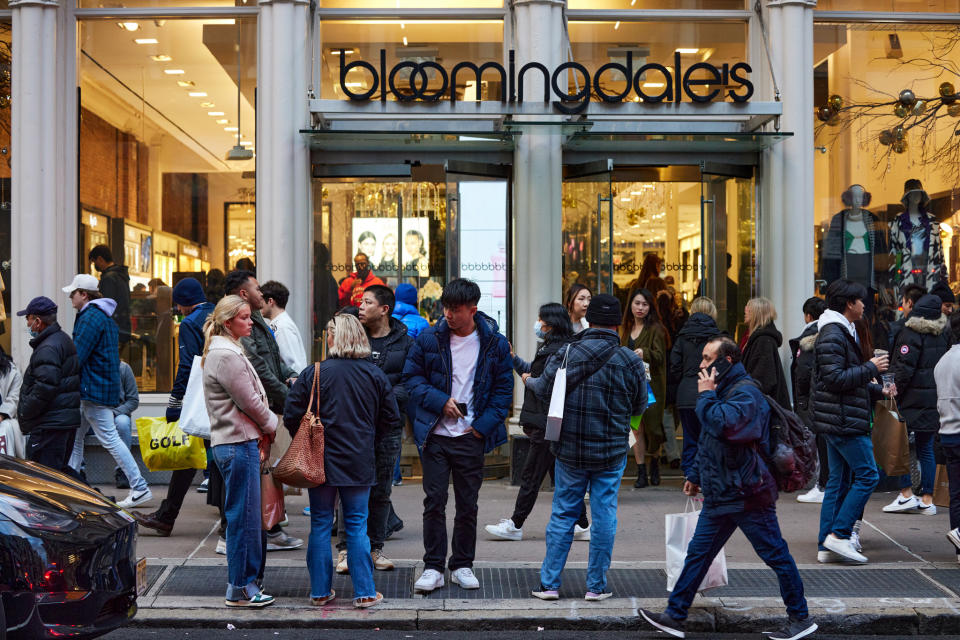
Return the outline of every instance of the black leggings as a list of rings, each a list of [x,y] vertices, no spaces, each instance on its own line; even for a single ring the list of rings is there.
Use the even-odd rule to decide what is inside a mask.
[[[515,527],[520,529],[536,503],[540,487],[545,477],[549,473],[552,481],[554,474],[555,457],[550,450],[550,441],[530,439],[528,452],[525,461],[521,477],[521,486],[516,499],[514,512],[512,518]],[[586,529],[589,525],[585,503],[581,503],[581,515],[576,524]]]

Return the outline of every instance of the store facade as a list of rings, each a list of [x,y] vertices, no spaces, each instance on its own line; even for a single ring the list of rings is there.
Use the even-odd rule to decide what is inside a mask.
[[[215,293],[217,276],[244,258],[254,260],[259,281],[279,280],[292,291],[288,308],[316,356],[321,331],[338,304],[334,288],[361,249],[385,283],[416,285],[421,314],[435,320],[440,289],[451,277],[471,277],[482,285],[481,308],[496,319],[520,355],[535,352],[534,323],[540,303],[559,300],[572,282],[625,296],[650,254],[659,257],[663,277],[687,304],[701,290],[718,302],[721,326],[735,333],[747,299],[762,294],[774,300],[785,336],[800,333],[803,301],[816,290],[823,236],[847,186],[859,182],[894,214],[901,174],[921,178],[942,213],[948,259],[953,260],[954,188],[932,167],[901,156],[878,168],[870,134],[818,128],[814,108],[835,92],[855,100],[868,98],[856,76],[892,72],[875,54],[893,32],[906,50],[931,33],[950,34],[958,23],[956,1],[762,0],[678,0],[670,3],[623,0],[323,0],[206,0],[184,1],[14,0],[0,14],[12,27],[12,109],[5,109],[12,135],[7,183],[13,194],[0,235],[10,238],[9,269],[2,271],[8,312],[40,293],[62,300],[61,322],[69,328],[73,317],[58,291],[78,269],[88,271],[87,251],[106,243],[130,274],[132,338],[128,353],[142,390],[144,412],[159,415],[175,371],[177,318],[170,313],[170,287],[181,277],[194,274]],[[22,367],[30,356],[26,334],[8,319],[4,340]]]

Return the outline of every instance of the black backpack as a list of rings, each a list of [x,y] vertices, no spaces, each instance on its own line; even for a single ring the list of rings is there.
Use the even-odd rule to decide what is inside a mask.
[[[769,438],[766,448],[761,442],[758,450],[776,481],[779,492],[791,493],[806,487],[816,472],[817,460],[817,452],[814,434],[793,411],[785,409],[767,394],[763,394],[769,407]],[[759,388],[759,384],[749,376],[740,384],[752,384]]]

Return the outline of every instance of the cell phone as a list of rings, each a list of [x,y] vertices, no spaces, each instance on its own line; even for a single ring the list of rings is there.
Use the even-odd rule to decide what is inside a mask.
[[[457,402],[456,405],[457,408],[463,416],[466,416],[468,412],[466,403]]]

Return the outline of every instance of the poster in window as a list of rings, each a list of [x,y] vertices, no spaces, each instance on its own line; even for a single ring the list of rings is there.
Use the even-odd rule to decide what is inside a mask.
[[[398,218],[375,217],[373,218],[354,218],[352,223],[353,255],[364,253],[368,258],[375,274],[382,276],[395,275],[397,270],[398,251],[402,258],[404,276],[414,276],[425,277],[429,276],[429,218],[424,217],[410,218],[403,218],[402,223],[403,242],[398,242]]]

